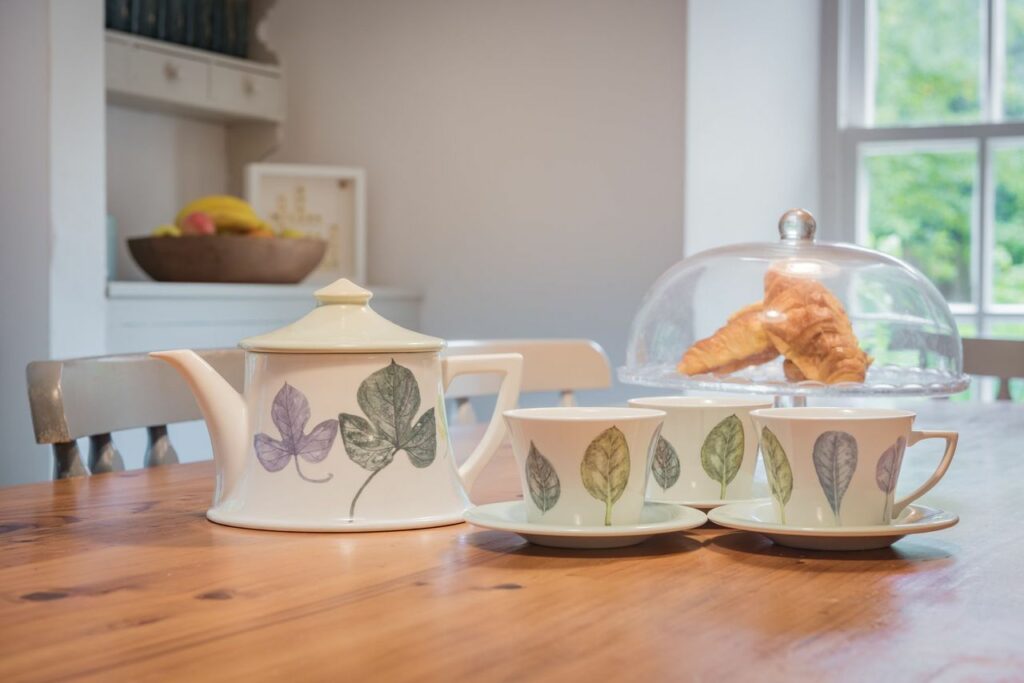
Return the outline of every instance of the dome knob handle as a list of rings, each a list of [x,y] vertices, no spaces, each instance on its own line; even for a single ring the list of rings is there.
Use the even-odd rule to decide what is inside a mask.
[[[814,217],[809,211],[802,209],[791,209],[782,214],[778,223],[778,228],[781,239],[786,240],[814,240],[816,232],[816,221]]]

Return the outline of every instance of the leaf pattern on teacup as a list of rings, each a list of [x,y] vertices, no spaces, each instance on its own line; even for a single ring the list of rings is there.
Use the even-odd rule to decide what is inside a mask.
[[[883,514],[884,519],[889,520],[892,501],[892,496],[895,490],[899,472],[906,447],[906,439],[900,435],[895,443],[883,452],[876,466],[876,482],[880,490],[886,494],[885,508]]]

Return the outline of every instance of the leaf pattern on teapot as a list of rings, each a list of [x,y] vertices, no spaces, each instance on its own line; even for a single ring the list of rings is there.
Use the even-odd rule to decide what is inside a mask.
[[[332,472],[323,478],[311,478],[302,471],[300,461],[304,460],[310,463],[319,463],[326,458],[337,436],[338,424],[333,420],[327,420],[318,424],[307,434],[305,428],[311,415],[308,399],[301,391],[285,382],[274,398],[271,409],[271,418],[280,433],[281,439],[275,439],[265,433],[256,434],[254,438],[254,448],[258,461],[268,472],[277,472],[285,468],[290,461],[294,462],[297,474],[304,480],[314,483],[325,483],[333,477]]]
[[[426,468],[434,462],[436,456],[437,436],[435,421],[435,408],[430,408],[415,420],[421,400],[418,384],[412,371],[398,364],[392,359],[390,365],[369,375],[361,384],[357,392],[357,402],[366,417],[342,412],[338,418],[345,450],[351,460],[371,473],[352,498],[349,516],[353,520],[357,500],[375,476],[392,462],[398,451],[404,450],[413,466],[419,468]]]

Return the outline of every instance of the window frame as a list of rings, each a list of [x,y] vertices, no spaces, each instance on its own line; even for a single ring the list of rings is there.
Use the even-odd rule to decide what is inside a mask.
[[[873,127],[871,121],[874,94],[875,20],[877,0],[842,0],[822,4],[821,57],[821,144],[823,237],[861,244],[867,228],[867,196],[864,163],[865,151],[890,147],[897,149],[917,146],[923,151],[950,146],[976,148],[975,192],[972,206],[971,303],[950,303],[951,310],[958,320],[974,322],[980,335],[986,335],[992,324],[1024,316],[1024,304],[995,304],[992,293],[995,204],[994,150],[1007,147],[1024,147],[1024,121],[1001,121],[1005,49],[1004,25],[996,18],[1004,16],[1004,0],[982,0],[981,112],[983,123]]]

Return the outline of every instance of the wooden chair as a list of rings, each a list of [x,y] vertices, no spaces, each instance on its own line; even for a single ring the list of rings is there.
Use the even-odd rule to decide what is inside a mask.
[[[148,444],[144,460],[146,468],[176,462],[178,458],[167,434],[167,424],[201,419],[201,414],[190,390],[175,370],[165,363],[142,354],[132,354],[78,359],[32,362],[27,367],[28,393],[36,441],[41,444],[51,444],[55,460],[54,479],[123,470],[124,463],[112,440],[111,432],[143,427],[148,430]],[[244,380],[243,352],[239,349],[217,349],[199,353],[240,391]],[[76,439],[89,436],[88,473],[83,466]]]
[[[584,339],[511,339],[507,340],[466,340],[449,342],[445,351],[446,355],[461,355],[482,353],[521,353],[524,359],[521,393],[553,391],[560,393],[560,405],[568,406],[575,405],[575,390],[602,389],[611,387],[611,371],[609,361],[603,349],[595,342]],[[497,394],[501,379],[495,375],[466,375],[455,378],[446,395],[455,399],[456,411],[453,422],[460,424],[471,424],[477,421],[469,398]]]
[[[1024,378],[1024,341],[975,338],[963,338],[964,372],[969,375],[989,376],[998,378],[999,384],[997,400],[1011,400],[1009,384],[1011,378]]]

